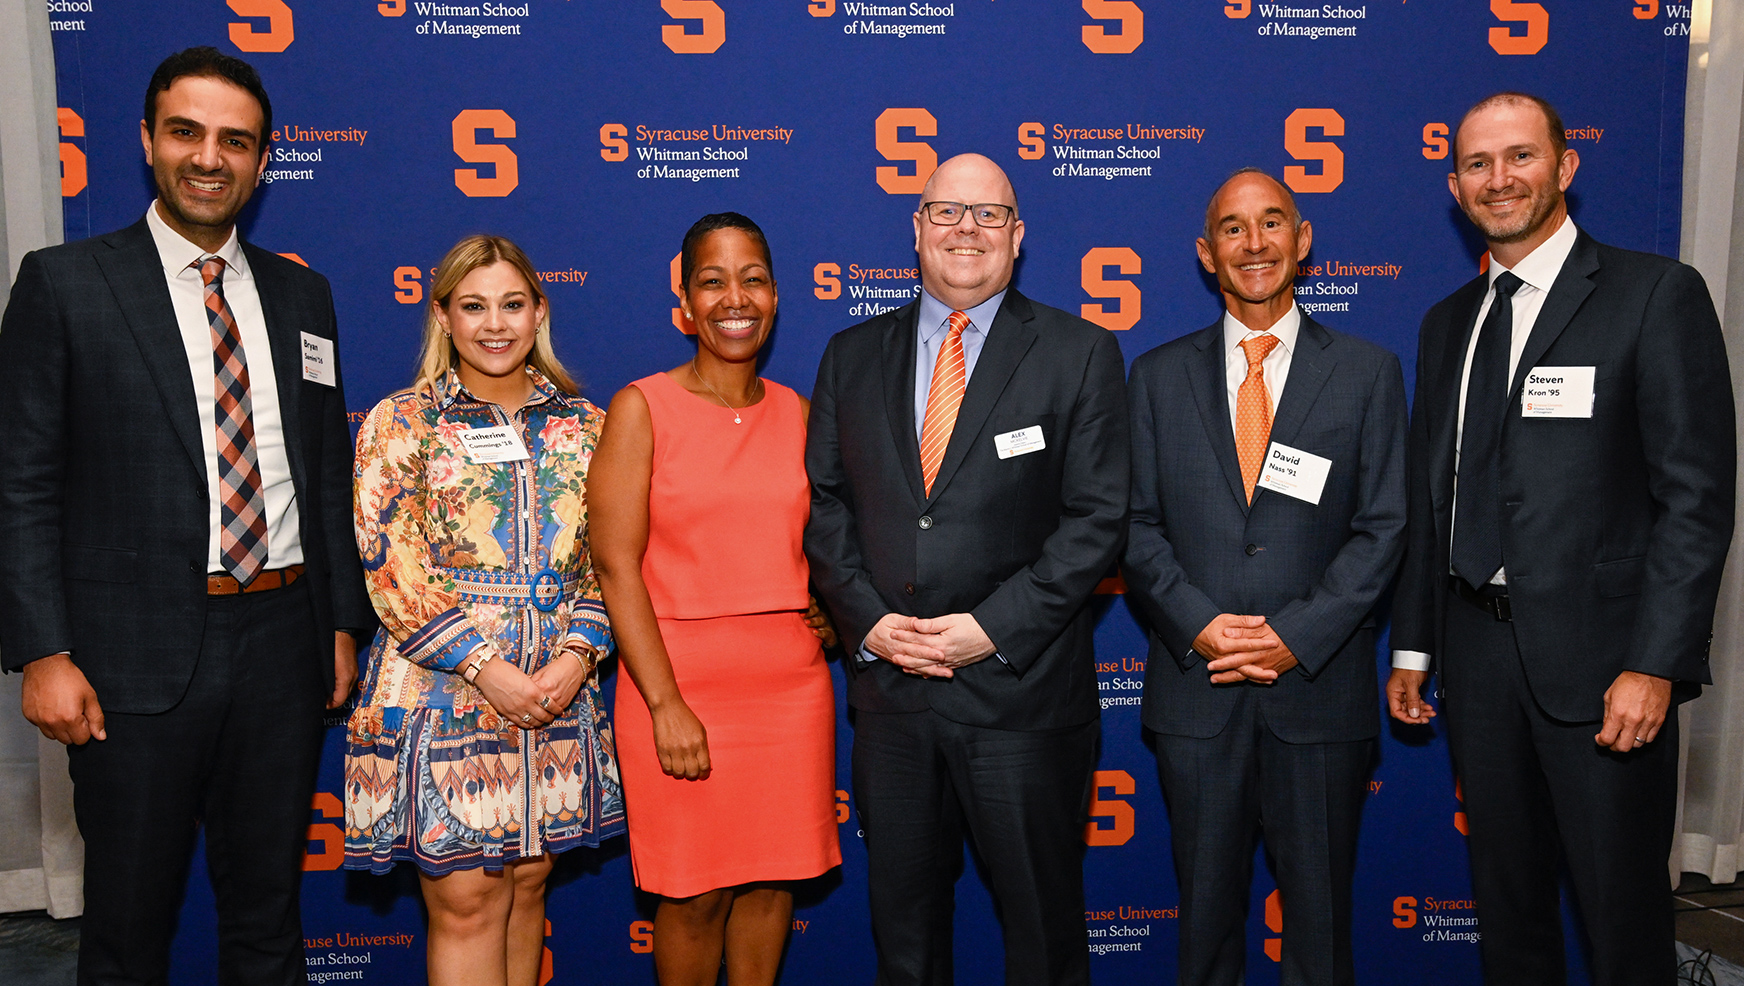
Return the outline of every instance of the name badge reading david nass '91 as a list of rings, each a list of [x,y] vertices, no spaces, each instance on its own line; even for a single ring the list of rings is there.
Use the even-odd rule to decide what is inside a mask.
[[[1032,425],[1022,429],[996,435],[994,439],[998,458],[1003,460],[1041,450],[1046,447],[1043,431],[1040,425]]]
[[[1318,506],[1332,464],[1330,459],[1273,442],[1268,448],[1257,486],[1287,495]]]
[[[526,460],[530,458],[528,451],[516,430],[510,425],[467,430],[458,433],[459,439],[473,460],[480,463],[499,463]]]
[[[1529,418],[1592,418],[1595,399],[1594,383],[1596,366],[1540,366],[1531,368],[1528,372],[1521,391],[1521,416]]]

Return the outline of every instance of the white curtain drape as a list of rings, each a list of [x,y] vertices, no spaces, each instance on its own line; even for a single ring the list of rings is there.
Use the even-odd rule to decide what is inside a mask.
[[[1684,196],[1680,258],[1698,268],[1710,288],[1724,328],[1735,396],[1744,397],[1744,196],[1740,170],[1741,109],[1744,105],[1744,5],[1733,0],[1696,0],[1692,6],[1690,70],[1686,101]],[[1744,841],[1744,516],[1741,512],[1723,580],[1711,652],[1712,688],[1680,711],[1682,751],[1677,833],[1669,865],[1674,886],[1683,872],[1700,873],[1715,883],[1734,883],[1740,870],[1740,848]]]
[[[2,306],[24,253],[62,242],[63,232],[54,66],[46,4],[39,0],[0,0],[0,254],[7,276],[0,290]],[[74,823],[65,749],[40,735],[20,714],[20,675],[0,675],[0,912],[44,909],[58,919],[82,914],[83,845]]]

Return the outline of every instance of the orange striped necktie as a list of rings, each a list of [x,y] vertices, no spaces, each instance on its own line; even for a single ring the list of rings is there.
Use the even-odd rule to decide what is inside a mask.
[[[952,433],[966,387],[966,359],[961,335],[971,323],[968,315],[960,311],[950,314],[948,330],[937,357],[929,388],[920,445],[924,490],[929,497]]]
[[[1244,340],[1239,344],[1247,359],[1247,375],[1238,388],[1235,438],[1239,463],[1248,502],[1251,505],[1273,422],[1271,399],[1263,375],[1263,360],[1281,340],[1267,332]]]

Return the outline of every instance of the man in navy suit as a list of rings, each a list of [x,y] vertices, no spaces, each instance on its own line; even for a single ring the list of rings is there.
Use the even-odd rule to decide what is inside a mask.
[[[218,982],[285,986],[305,981],[298,892],[324,709],[342,704],[356,679],[354,636],[374,624],[351,531],[351,445],[339,383],[333,303],[324,277],[239,239],[234,223],[266,166],[271,110],[259,77],[247,63],[205,47],[166,58],[147,87],[141,137],[159,194],[139,223],[110,234],[26,255],[0,329],[0,588],[0,645],[6,671],[23,670],[23,714],[46,735],[68,745],[76,817],[87,848],[78,978],[80,984],[162,983],[198,820],[203,826],[218,912]]]
[[[1232,175],[1210,201],[1198,257],[1217,280],[1226,308],[1222,320],[1138,357],[1129,379],[1133,447],[1130,532],[1124,563],[1129,596],[1150,626],[1142,722],[1154,733],[1181,894],[1179,982],[1183,986],[1233,986],[1243,981],[1245,920],[1255,840],[1261,831],[1276,863],[1285,916],[1280,975],[1285,986],[1352,983],[1351,890],[1359,817],[1379,731],[1375,608],[1403,553],[1406,413],[1401,367],[1393,353],[1317,324],[1294,304],[1293,281],[1313,238],[1287,187],[1255,168]]]
[[[809,424],[806,460],[814,495],[804,543],[815,585],[852,649],[848,698],[854,716],[853,786],[867,842],[869,895],[880,986],[947,986],[952,980],[952,916],[965,827],[988,867],[1005,934],[1005,982],[1014,986],[1088,986],[1089,962],[1082,880],[1084,814],[1100,738],[1090,594],[1117,557],[1125,525],[1128,461],[1122,354],[1111,332],[1021,295],[1010,283],[1024,230],[1014,190],[1002,169],[980,154],[946,160],[930,177],[912,219],[924,293],[915,302],[835,334],[821,359]]]
[[[1486,983],[1552,985],[1565,981],[1557,862],[1565,859],[1592,948],[1592,976],[1598,986],[1652,986],[1675,981],[1674,921],[1667,868],[1676,812],[1678,741],[1675,702],[1694,697],[1709,680],[1708,651],[1719,583],[1733,528],[1736,459],[1733,397],[1725,345],[1712,302],[1698,272],[1676,261],[1599,244],[1569,218],[1565,196],[1580,163],[1553,108],[1537,96],[1502,92],[1473,106],[1457,128],[1449,189],[1490,246],[1489,269],[1432,308],[1421,324],[1411,438],[1408,545],[1394,607],[1391,713],[1403,722],[1424,723],[1434,714],[1422,693],[1433,660],[1442,676],[1453,762],[1461,781]]]

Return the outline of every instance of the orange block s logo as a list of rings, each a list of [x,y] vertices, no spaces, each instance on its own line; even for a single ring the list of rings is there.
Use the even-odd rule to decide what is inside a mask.
[[[275,53],[282,52],[294,41],[293,13],[283,0],[225,0],[230,9],[243,18],[268,18],[268,29],[264,32],[256,31],[253,25],[247,22],[232,22],[229,26],[229,37],[233,45],[243,52]]]
[[[840,265],[832,262],[824,262],[814,265],[814,281],[817,286],[814,290],[814,295],[821,300],[832,300],[841,297]],[[838,792],[839,796],[845,792]]]
[[[1263,944],[1264,952],[1273,962],[1281,962],[1281,951],[1283,928],[1283,910],[1280,890],[1274,890],[1266,897],[1264,908],[1264,921],[1268,930],[1279,937],[1266,939]]]
[[[1344,156],[1338,145],[1329,141],[1308,141],[1308,129],[1320,128],[1326,136],[1342,136],[1345,132],[1345,121],[1336,111],[1328,108],[1302,108],[1294,111],[1285,121],[1285,149],[1299,161],[1320,160],[1323,164],[1320,174],[1309,174],[1306,168],[1300,165],[1287,166],[1284,170],[1285,183],[1296,193],[1328,193],[1340,186],[1344,176]]]
[[[83,150],[63,139],[59,144],[59,157],[61,164],[61,194],[65,197],[76,196],[87,187],[87,159]],[[59,107],[56,112],[60,137],[85,137],[85,122],[75,111],[66,107]]]
[[[1087,846],[1117,846],[1126,844],[1135,834],[1135,813],[1130,803],[1118,799],[1102,800],[1101,795],[1104,788],[1111,788],[1116,795],[1131,795],[1136,793],[1136,780],[1124,770],[1098,771],[1094,775],[1094,787],[1088,813],[1092,819],[1109,818],[1114,823],[1106,829],[1093,820],[1086,824],[1084,839]]]
[[[1245,19],[1251,14],[1251,0],[1229,0],[1224,9],[1225,16],[1234,19]]]
[[[1022,123],[1018,128],[1019,149],[1018,154],[1022,160],[1038,160],[1044,157],[1046,149],[1045,136],[1046,129],[1040,122]]]
[[[422,273],[418,267],[410,266],[400,266],[393,271],[394,299],[401,304],[415,304],[423,300],[423,290],[421,280]]]
[[[1513,0],[1491,0],[1490,7],[1493,14],[1504,22],[1525,22],[1527,32],[1523,35],[1513,35],[1507,26],[1490,27],[1488,34],[1489,45],[1498,53],[1504,55],[1530,55],[1538,53],[1547,43],[1549,32],[1549,13],[1541,4],[1533,2],[1517,2]]]
[[[1110,35],[1101,24],[1084,25],[1081,30],[1081,40],[1090,51],[1100,54],[1123,54],[1132,52],[1144,42],[1144,15],[1142,9],[1130,0],[1081,0],[1081,5],[1091,18],[1097,20],[1116,20],[1121,22],[1121,31]]]
[[[343,861],[344,835],[339,826],[330,822],[321,822],[308,825],[307,836],[309,843],[321,845],[319,852],[306,849],[302,867],[304,871],[328,871],[338,869]],[[343,818],[343,807],[337,796],[324,792],[316,792],[311,800],[311,810],[319,813],[323,819]]]
[[[481,177],[477,169],[456,169],[454,173],[455,184],[467,197],[504,197],[518,187],[518,159],[510,148],[501,144],[478,144],[475,133],[483,128],[499,138],[515,138],[517,124],[507,113],[499,109],[469,109],[459,112],[452,124],[453,151],[462,160],[470,163],[495,165],[492,177]]]
[[[1413,927],[1417,924],[1418,918],[1416,908],[1419,902],[1417,898],[1410,896],[1400,896],[1395,899],[1393,908],[1395,916],[1392,923],[1395,927],[1403,929]]]
[[[834,15],[836,11],[836,0],[813,0],[808,5],[808,12],[814,17],[829,17]]]
[[[1088,251],[1081,260],[1081,285],[1086,294],[1093,298],[1117,300],[1119,308],[1108,312],[1101,304],[1081,304],[1081,317],[1106,329],[1117,331],[1131,329],[1140,320],[1142,294],[1137,285],[1127,280],[1106,280],[1103,275],[1107,267],[1114,266],[1123,274],[1138,274],[1142,272],[1142,259],[1132,249],[1124,247],[1097,247]]]
[[[925,108],[888,108],[875,121],[875,147],[884,158],[891,161],[914,161],[914,174],[902,175],[896,166],[880,166],[875,171],[877,184],[890,194],[919,194],[939,162],[936,151],[924,141],[903,142],[900,138],[900,129],[912,129],[916,136],[937,136],[937,120]]]
[[[639,920],[629,923],[630,951],[639,954],[648,954],[653,952],[654,928],[652,922]]]
[[[1424,126],[1422,133],[1424,145],[1421,152],[1426,159],[1437,160],[1448,158],[1450,147],[1448,138],[1450,129],[1443,123],[1429,123]]]
[[[397,17],[402,16],[406,13],[407,7],[406,0],[386,0],[378,4],[378,12],[385,17]]]
[[[1658,15],[1660,8],[1659,0],[1638,0],[1637,4],[1633,10],[1634,17],[1643,20],[1652,19]]]
[[[612,123],[603,125],[600,129],[599,134],[602,147],[600,153],[603,160],[614,162],[625,161],[629,155],[629,147],[626,139],[628,131],[624,125]]]
[[[708,54],[717,51],[726,40],[726,26],[725,11],[713,0],[661,0],[661,8],[675,20],[701,20],[700,33],[688,33],[683,24],[664,24],[661,30],[662,40],[669,49],[679,54]]]

